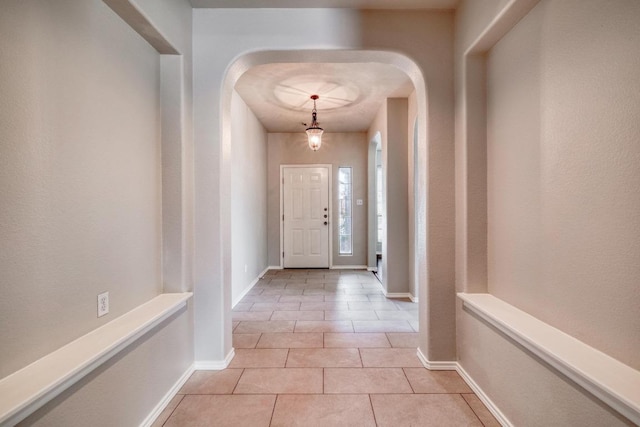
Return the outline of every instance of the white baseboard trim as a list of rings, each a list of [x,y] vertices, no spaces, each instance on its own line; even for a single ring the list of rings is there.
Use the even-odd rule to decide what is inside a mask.
[[[224,360],[207,360],[195,361],[194,366],[195,370],[221,370],[226,369],[235,355],[235,351],[233,347]]]
[[[249,285],[235,300],[232,304],[232,308],[236,306],[248,293],[258,282],[267,272],[271,267],[266,267]]]
[[[464,369],[459,363],[456,363],[456,370],[458,373],[472,390],[484,404],[500,424],[504,427],[513,427],[513,425],[508,419],[484,392],[479,386]]]
[[[351,269],[362,270],[367,269],[367,266],[365,265],[335,265],[335,264],[331,266],[330,269]]]
[[[377,272],[377,267],[367,267],[367,270],[371,272]]]
[[[457,370],[458,365],[456,361],[429,361],[426,357],[422,352],[420,348],[417,348],[417,355],[419,359],[422,363],[424,367],[430,370]]]
[[[395,293],[387,292],[385,288],[383,287],[382,283],[378,283],[380,289],[383,293],[385,297],[390,298],[408,298],[412,300],[413,302],[417,302],[417,298],[416,301],[413,301],[413,296],[409,293],[408,292],[404,293]]]
[[[384,293],[387,298],[411,298],[411,294],[409,293],[388,293],[386,292]]]
[[[183,374],[165,395],[162,399],[140,425],[140,427],[150,427],[168,405],[185,383],[188,380],[195,370],[195,366],[193,363]]]
[[[416,303],[420,302],[419,301],[418,297],[416,297],[411,294],[409,294],[409,298],[410,298],[412,302]]]
[[[265,272],[269,270],[281,270],[284,268],[281,266],[271,266],[267,267],[267,268]]]
[[[419,347],[417,350],[417,355],[424,367],[430,370],[455,370],[489,410],[499,423],[504,427],[514,427],[508,419],[498,408],[457,361],[429,361]]]

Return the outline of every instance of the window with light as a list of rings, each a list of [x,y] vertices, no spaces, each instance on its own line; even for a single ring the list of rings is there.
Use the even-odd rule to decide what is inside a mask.
[[[353,250],[352,239],[352,167],[340,167],[338,170],[338,189],[339,221],[339,255],[351,255]]]

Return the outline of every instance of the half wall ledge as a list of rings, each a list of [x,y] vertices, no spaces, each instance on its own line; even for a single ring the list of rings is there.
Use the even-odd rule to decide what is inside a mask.
[[[458,292],[458,296],[463,302],[464,307],[521,345],[616,411],[636,424],[640,425],[640,372],[596,349],[490,294],[482,293],[474,294]]]
[[[194,295],[187,291],[187,293],[161,294],[121,316],[49,354],[20,370],[0,380],[0,426],[13,425],[19,422],[134,342],[163,321],[187,305],[187,301]]]

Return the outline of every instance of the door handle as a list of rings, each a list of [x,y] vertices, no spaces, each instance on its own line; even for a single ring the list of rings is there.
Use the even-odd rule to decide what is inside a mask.
[[[325,226],[329,224],[328,223],[326,220],[324,223]]]
[[[324,218],[327,218],[327,215],[325,213]]]

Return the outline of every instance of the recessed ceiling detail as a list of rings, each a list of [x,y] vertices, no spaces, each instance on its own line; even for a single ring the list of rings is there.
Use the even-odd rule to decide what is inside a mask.
[[[408,97],[413,90],[413,85],[405,73],[394,66],[378,63],[278,63],[256,66],[241,76],[236,85],[236,90],[269,132],[304,132],[304,124],[309,122],[308,113],[313,106],[310,96],[316,94],[321,96],[317,106],[318,114],[327,125],[325,131],[330,132],[353,132],[366,131],[374,118],[384,99],[391,97]]]
[[[360,96],[360,88],[352,82],[346,81],[340,82],[330,76],[321,76],[308,74],[304,75],[293,76],[281,82],[274,82],[273,94],[274,98],[280,102],[283,108],[301,111],[308,110],[311,103],[309,98],[309,94],[322,93],[322,102],[324,111],[348,106],[359,100]]]

